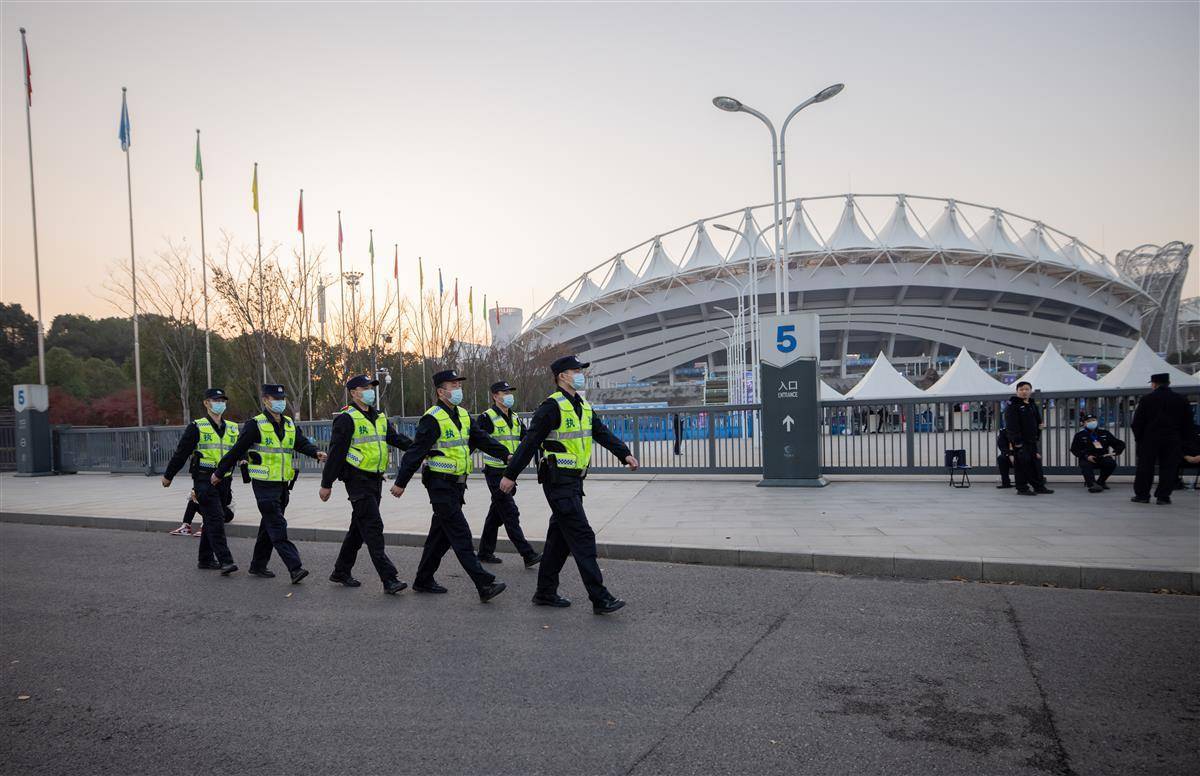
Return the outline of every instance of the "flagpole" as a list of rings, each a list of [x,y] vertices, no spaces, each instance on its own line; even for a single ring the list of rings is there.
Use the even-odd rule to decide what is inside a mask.
[[[302,352],[306,368],[308,399],[309,421],[314,420],[313,405],[313,392],[311,362],[308,352],[308,337],[309,311],[307,297],[307,289],[306,235],[303,226],[303,189],[300,189],[300,218],[299,223],[302,242],[302,307],[303,311],[302,318],[302,337],[303,341]]]
[[[140,346],[137,299],[136,261],[135,257],[131,183],[130,144],[128,134],[123,144],[126,156],[127,178],[127,189],[130,235],[132,294],[132,313],[134,344],[135,388],[137,396],[137,405],[138,427],[144,426],[140,360]],[[126,103],[126,87],[122,87],[123,111],[123,125],[127,124],[124,119],[127,114]],[[147,459],[147,465],[151,464]]]
[[[200,129],[196,129],[197,141],[197,150],[200,228],[200,242],[202,259],[203,298],[204,306],[205,354],[207,387],[212,387],[213,383],[212,379],[209,316],[209,303],[207,279],[203,197],[203,179],[202,164],[200,164]]]
[[[375,263],[375,258],[373,246],[373,229],[370,229],[370,270],[371,298],[372,370],[372,379],[378,379],[378,332],[375,301],[375,277],[374,273]],[[379,393],[377,390],[375,406],[377,410],[379,406]]]
[[[405,412],[405,394],[403,370],[404,355],[403,348],[400,284],[398,274],[398,244],[394,245],[394,278],[396,282],[397,326],[397,339],[399,363],[400,412],[402,418]]]
[[[261,224],[258,197],[257,170],[257,162],[254,162],[254,206],[256,217],[257,265],[259,280],[260,314],[260,356],[262,364],[262,383],[267,383],[267,366],[265,350],[265,320],[264,283],[261,244]]]
[[[339,311],[341,319],[341,345],[343,356],[343,372],[345,372],[348,359],[348,355],[346,351],[346,331],[345,306],[344,273],[342,239],[341,210],[338,210],[338,246],[339,268],[338,278],[340,302],[339,303]]]
[[[419,268],[421,281],[419,291],[418,307],[419,317],[420,340],[421,379],[423,403],[428,406],[429,402],[426,373],[425,338],[423,284],[423,268],[421,256],[419,258]]]
[[[35,287],[37,314],[37,341],[39,372],[39,384],[45,384],[44,330],[40,286],[40,264],[36,212],[36,205],[30,110],[32,89],[26,40],[26,29],[22,27],[20,31],[25,70],[27,135],[30,180],[34,262],[35,266]]]

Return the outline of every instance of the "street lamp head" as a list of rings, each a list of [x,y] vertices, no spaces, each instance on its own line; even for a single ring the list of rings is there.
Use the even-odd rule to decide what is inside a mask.
[[[730,97],[724,96],[719,96],[712,99],[714,106],[724,111],[731,112],[738,112],[743,109],[743,105],[740,101]]]
[[[714,228],[724,231],[737,233],[739,230],[736,229],[723,224],[713,224]]]
[[[825,88],[813,98],[814,102],[822,102],[832,98],[841,92],[844,88],[844,84],[838,83]]]

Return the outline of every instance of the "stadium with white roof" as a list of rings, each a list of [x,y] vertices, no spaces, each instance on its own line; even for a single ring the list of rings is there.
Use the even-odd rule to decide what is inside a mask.
[[[881,352],[896,368],[952,362],[962,349],[1005,370],[1025,371],[1051,344],[1069,361],[1119,362],[1144,334],[1147,319],[1178,308],[1179,300],[1154,298],[1156,287],[1122,269],[1072,234],[999,208],[942,198],[899,194],[847,194],[806,198],[788,203],[785,231],[790,310],[820,313],[822,372],[831,382],[864,372]],[[771,208],[768,204],[711,216],[652,237],[591,268],[559,290],[522,325],[521,336],[548,345],[564,347],[595,363],[591,372],[599,385],[673,382],[677,371],[704,365],[709,375],[725,373],[738,340],[732,338],[740,303],[747,304],[753,265],[758,267],[758,294],[761,316],[775,314]],[[1156,331],[1176,331],[1174,321],[1157,324]]]

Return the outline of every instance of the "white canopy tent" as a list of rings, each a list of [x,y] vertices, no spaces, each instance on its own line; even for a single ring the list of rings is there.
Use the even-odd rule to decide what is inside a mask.
[[[998,381],[986,373],[963,347],[951,366],[934,385],[925,390],[925,394],[931,396],[996,396],[1012,394],[1012,388]]]
[[[1193,386],[1200,383],[1196,378],[1169,364],[1149,347],[1141,338],[1119,364],[1098,381],[1097,388],[1145,389],[1148,385],[1150,374],[1169,373],[1172,385],[1186,385]]]
[[[918,397],[924,393],[900,374],[888,360],[884,353],[880,352],[875,362],[859,382],[845,393],[845,399],[876,399],[883,400]]]
[[[1047,343],[1046,349],[1033,365],[1018,381],[1029,381],[1036,391],[1094,390],[1100,387],[1098,382],[1084,375],[1069,364],[1051,343]]]
[[[819,401],[831,401],[846,398],[840,393],[831,387],[822,380],[819,387]]]

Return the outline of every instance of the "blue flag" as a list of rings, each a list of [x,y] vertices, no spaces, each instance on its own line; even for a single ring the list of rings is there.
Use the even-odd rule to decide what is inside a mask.
[[[119,137],[121,144],[122,151],[127,151],[131,143],[131,134],[130,123],[126,100],[125,88],[123,86],[122,93],[122,104],[119,131]]]
[[[444,290],[442,278],[442,272],[439,267],[438,274],[438,278],[439,298],[444,294]]]

